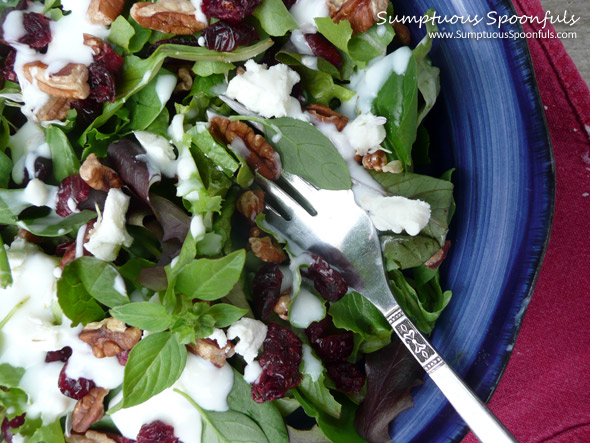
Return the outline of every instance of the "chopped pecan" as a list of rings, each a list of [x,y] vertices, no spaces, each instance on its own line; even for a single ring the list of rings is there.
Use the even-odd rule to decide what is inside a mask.
[[[83,36],[84,41],[84,45],[89,46],[93,51],[95,55],[99,55],[102,51],[103,50],[104,42],[103,40],[90,34],[84,33]]]
[[[19,228],[15,237],[16,238],[21,238],[30,243],[36,244],[40,243],[40,242],[42,238],[22,228]]]
[[[424,263],[425,267],[430,269],[434,269],[438,268],[446,257],[447,253],[450,248],[451,244],[450,240],[447,240],[442,248],[440,249],[431,257]]]
[[[253,223],[256,219],[257,215],[261,213],[264,209],[264,192],[260,190],[255,190],[253,191],[247,191],[241,195],[236,204],[236,209]]]
[[[342,131],[347,124],[349,120],[347,117],[337,112],[326,106],[319,104],[311,104],[306,107],[307,111],[313,116],[323,122],[336,124],[335,125],[338,131]]]
[[[281,246],[275,239],[269,236],[263,237],[249,237],[249,245],[253,253],[260,259],[265,262],[274,263],[281,263],[286,259],[286,255]]]
[[[88,69],[84,64],[74,63],[70,63],[56,73],[47,73],[47,65],[39,61],[24,64],[23,71],[28,82],[35,83],[40,90],[54,97],[70,98],[77,99],[84,99],[88,97],[90,90],[88,83]]]
[[[91,0],[87,13],[88,20],[92,23],[97,24],[101,24],[107,26],[111,24],[119,15],[121,13],[125,3],[125,0]]]
[[[359,33],[368,30],[375,22],[379,18],[378,13],[387,10],[388,0],[348,0],[343,3],[339,9],[336,9],[338,2],[332,2],[328,8],[335,12],[330,14],[334,21],[338,23],[342,20],[348,20],[355,32]]]
[[[220,348],[216,341],[208,338],[196,338],[196,344],[189,344],[188,349],[190,352],[203,358],[209,361],[219,368],[225,365],[226,359],[234,355],[234,346],[230,341],[222,348]]]
[[[88,323],[79,335],[80,339],[92,346],[92,350],[95,357],[99,358],[115,356],[121,352],[132,348],[140,339],[142,334],[141,330],[135,327],[128,327],[122,322],[114,318],[108,318],[100,322]]]
[[[186,35],[193,34],[207,27],[206,23],[199,22],[196,18],[195,14],[196,10],[194,5],[188,0],[161,0],[156,3],[146,2],[140,2],[133,4],[130,13],[139,25],[153,30],[180,35]]]
[[[112,439],[106,433],[99,432],[92,430],[88,430],[84,435],[78,434],[72,434],[68,437],[64,437],[67,443],[117,443],[117,440]]]
[[[210,125],[209,129],[212,135],[224,143],[228,144],[240,154],[244,156],[248,165],[254,169],[267,179],[271,180],[275,180],[279,178],[282,171],[282,166],[280,157],[276,151],[266,141],[261,135],[255,134],[254,130],[245,123],[241,121],[232,121],[223,117],[213,117],[210,121]]]
[[[402,23],[396,22],[393,23],[393,27],[395,32],[395,37],[402,46],[408,46],[410,43],[411,35],[408,27]]]
[[[365,169],[379,171],[383,171],[383,167],[387,164],[387,157],[385,151],[379,150],[373,153],[365,155],[362,159],[362,164]]]
[[[102,165],[95,154],[90,154],[83,163],[80,168],[79,173],[81,177],[88,185],[94,189],[107,192],[112,188],[120,188],[123,186],[123,182],[117,172],[106,166]]]
[[[280,318],[284,320],[288,320],[288,309],[291,301],[291,297],[288,293],[283,295],[281,295],[274,307],[273,310]]]
[[[47,102],[43,106],[43,107],[36,112],[35,117],[39,122],[42,122],[54,120],[62,120],[66,117],[71,105],[72,99],[68,98],[50,96]]]
[[[259,228],[257,226],[253,226],[250,230],[250,233],[249,237],[251,238],[255,238],[262,237],[263,235],[263,231]]]
[[[108,393],[108,390],[100,387],[95,387],[77,402],[73,410],[72,425],[73,431],[81,433],[86,432],[90,427],[92,425],[100,420],[104,414],[104,406],[103,402],[104,398]]]
[[[178,71],[179,80],[173,92],[181,92],[190,91],[192,87],[193,82],[193,78],[191,74],[190,75],[190,70],[184,67],[180,67]]]

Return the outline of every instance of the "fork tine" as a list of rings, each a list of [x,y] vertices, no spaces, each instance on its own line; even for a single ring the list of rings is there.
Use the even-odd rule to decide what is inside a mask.
[[[272,181],[265,178],[258,174],[256,174],[256,181],[258,184],[265,192],[269,196],[277,203],[273,209],[277,212],[284,214],[287,219],[299,218],[303,220],[310,217],[307,211],[292,197],[284,190]]]
[[[271,206],[268,203],[265,205],[266,209],[266,216],[265,221],[275,229],[283,233],[287,233],[289,226],[289,222],[283,217]]]

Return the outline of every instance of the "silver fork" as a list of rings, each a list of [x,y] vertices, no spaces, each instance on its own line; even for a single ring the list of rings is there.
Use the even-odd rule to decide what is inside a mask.
[[[266,222],[304,250],[316,253],[342,270],[347,283],[374,304],[391,324],[392,328],[478,438],[484,443],[516,442],[511,434],[449,366],[405,314],[392,294],[385,272],[378,234],[366,212],[357,205],[351,190],[333,191],[321,190],[297,176],[284,172],[279,182],[272,182],[257,175],[257,182],[266,193]]]

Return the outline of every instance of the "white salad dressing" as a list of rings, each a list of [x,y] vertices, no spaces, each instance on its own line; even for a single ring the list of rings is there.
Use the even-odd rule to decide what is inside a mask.
[[[252,363],[257,356],[266,336],[268,328],[267,325],[260,321],[245,317],[232,324],[227,331],[227,338],[231,340],[238,339],[239,340],[234,349],[236,353],[240,354],[247,363]]]
[[[305,38],[305,36],[302,31],[297,29],[292,31],[290,38],[290,41],[293,45],[299,54],[306,55],[310,55],[310,56],[314,55],[312,50]]]
[[[303,65],[310,69],[314,70],[318,70],[318,57],[314,56],[304,55],[301,61]]]
[[[87,225],[86,223],[79,228],[77,233],[76,240],[75,258],[79,258],[83,256],[84,254],[84,239],[86,231]]]
[[[254,361],[246,365],[244,369],[244,379],[247,383],[252,384],[256,382],[262,373],[263,371],[258,361]]]
[[[303,356],[302,354],[303,367],[302,372],[309,375],[314,382],[318,380],[322,372],[323,368],[321,361],[313,355],[311,347],[307,344],[303,344]]]
[[[166,104],[170,98],[175,87],[177,82],[176,76],[172,75],[165,74],[158,77],[156,81],[155,91],[162,106]]]
[[[12,171],[12,176],[15,183],[19,184],[23,182],[25,169],[26,169],[30,178],[34,178],[34,163],[37,157],[44,156],[42,157],[51,158],[51,154],[48,146],[45,140],[45,135],[42,129],[31,121],[27,121],[14,135],[10,136],[8,145],[11,150],[11,155],[14,165]]]
[[[289,10],[298,26],[302,30],[307,33],[315,33],[317,29],[314,18],[321,17],[329,17],[329,11],[327,1],[317,0],[298,0]]]
[[[51,194],[49,188],[40,180],[36,178],[30,180],[25,188],[24,195],[24,199],[31,204],[38,207],[46,205],[47,202]]]
[[[300,328],[307,328],[312,322],[322,320],[325,315],[325,308],[321,300],[315,295],[305,288],[303,286],[291,303],[289,309],[289,319],[291,324]]]
[[[201,439],[201,420],[200,413],[188,400],[178,393],[174,389],[184,392],[202,408],[215,411],[224,411],[228,410],[227,398],[233,386],[233,369],[228,365],[218,368],[210,362],[190,353],[187,356],[186,366],[180,377],[171,387],[152,397],[145,402],[136,406],[119,410],[111,415],[113,421],[124,437],[135,439],[142,425],[158,420],[174,427],[174,435],[185,443],[199,443]],[[110,404],[111,408],[122,400],[122,392],[111,400]]]
[[[191,0],[191,2],[195,8],[195,17],[199,22],[204,23],[208,23],[208,19],[207,17],[202,10],[202,0]]]

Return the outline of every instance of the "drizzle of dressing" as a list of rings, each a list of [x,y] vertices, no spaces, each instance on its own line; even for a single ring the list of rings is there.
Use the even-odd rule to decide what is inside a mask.
[[[307,328],[312,322],[322,320],[325,315],[325,307],[319,298],[305,288],[301,288],[297,295],[290,304],[289,311],[289,319],[291,324],[299,328]]]

